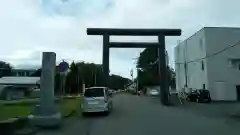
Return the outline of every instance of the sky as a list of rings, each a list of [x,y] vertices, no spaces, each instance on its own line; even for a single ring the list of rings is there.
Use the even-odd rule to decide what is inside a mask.
[[[240,23],[240,17],[238,17],[240,1],[238,0],[148,0],[0,0],[0,60],[8,62],[13,66],[17,68],[23,68],[36,67],[41,64],[41,56],[44,51],[51,51],[56,53],[58,62],[62,59],[69,61],[83,61],[97,63],[102,63],[102,36],[87,36],[86,32],[86,28],[177,28],[182,29],[182,35],[178,37],[166,37],[166,48],[169,54],[170,61],[170,65],[174,67],[174,48],[177,44],[178,40],[183,40],[187,38],[203,27],[239,27]],[[135,67],[133,58],[138,57],[142,49],[110,49],[110,72],[116,74],[126,77],[130,77],[130,70]],[[157,41],[157,37],[110,37],[111,41],[147,41],[152,42]]]

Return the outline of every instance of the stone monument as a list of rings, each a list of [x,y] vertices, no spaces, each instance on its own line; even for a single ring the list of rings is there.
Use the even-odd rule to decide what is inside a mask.
[[[54,102],[54,88],[55,78],[56,58],[56,54],[53,52],[43,52],[42,61],[42,68],[40,84],[40,101],[39,105],[36,105],[36,107],[34,110],[33,114],[28,117],[30,120],[30,122],[37,126],[46,127],[53,127],[60,126],[61,122],[61,115],[58,111],[57,107]]]

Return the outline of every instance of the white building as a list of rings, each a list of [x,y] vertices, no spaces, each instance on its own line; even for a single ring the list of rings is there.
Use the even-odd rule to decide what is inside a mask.
[[[232,28],[210,27],[205,27],[175,47],[175,59],[176,63],[175,67],[176,71],[176,87],[178,91],[184,88],[185,84],[189,88],[198,89],[205,88],[209,90],[213,100],[224,100],[233,101],[240,100],[240,28]]]
[[[26,94],[30,92],[31,94],[27,96],[32,97],[39,97],[39,91],[36,91],[36,89],[34,89],[40,85],[40,77],[3,77],[1,78],[0,79],[0,100],[13,100],[25,98]]]
[[[12,69],[11,72],[11,76],[20,76],[24,77],[25,75],[25,77],[30,76],[36,72],[37,72],[37,70],[31,69]]]

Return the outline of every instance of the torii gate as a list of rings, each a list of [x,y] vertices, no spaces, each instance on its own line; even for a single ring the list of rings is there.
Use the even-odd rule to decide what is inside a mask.
[[[103,81],[102,85],[107,87],[109,82],[108,83],[109,73],[109,49],[112,48],[142,48],[153,47],[158,48],[158,56],[159,62],[158,60],[159,68],[159,77],[161,81],[161,84],[159,80],[160,90],[160,98],[163,105],[169,105],[169,89],[167,79],[167,68],[165,56],[165,36],[180,36],[181,34],[181,29],[123,29],[103,28],[87,28],[87,34],[90,35],[102,35],[103,37],[103,57],[102,61],[103,69],[103,76],[102,80],[105,80]],[[109,38],[110,38],[111,35],[118,36],[158,36],[158,42],[154,43],[146,42],[141,43],[127,42],[110,42]]]

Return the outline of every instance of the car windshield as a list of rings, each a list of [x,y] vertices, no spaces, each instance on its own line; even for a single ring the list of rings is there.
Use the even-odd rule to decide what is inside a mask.
[[[91,89],[86,89],[86,90],[84,94],[85,97],[103,97],[104,95],[104,88],[89,88]]]

